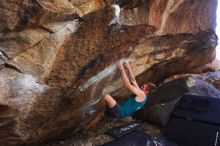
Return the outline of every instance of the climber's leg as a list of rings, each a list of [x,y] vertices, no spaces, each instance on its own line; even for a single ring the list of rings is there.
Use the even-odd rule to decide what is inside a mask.
[[[102,98],[98,104],[96,109],[96,113],[97,113],[106,109],[107,108],[111,108],[115,106],[116,104],[116,102],[113,97],[108,94],[106,95]]]
[[[86,129],[90,128],[95,125],[100,121],[103,120],[101,119],[105,117],[105,112],[103,111],[97,114],[96,115],[88,124],[87,126],[86,124]]]

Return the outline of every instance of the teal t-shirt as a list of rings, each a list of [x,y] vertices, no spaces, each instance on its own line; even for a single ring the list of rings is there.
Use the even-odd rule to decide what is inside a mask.
[[[136,95],[132,94],[134,95],[132,95],[125,101],[120,104],[119,104],[121,108],[120,115],[121,118],[123,118],[131,115],[138,110],[143,107],[147,100],[147,96],[146,95],[144,101],[140,102],[137,102],[135,99]]]

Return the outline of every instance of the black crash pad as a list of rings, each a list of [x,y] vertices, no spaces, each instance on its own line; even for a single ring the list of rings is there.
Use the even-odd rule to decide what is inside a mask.
[[[178,145],[171,142],[167,140],[162,139],[155,137],[150,136],[144,132],[139,130],[136,130],[132,132],[121,138],[114,140],[103,145],[101,146],[178,146]]]
[[[220,125],[220,99],[210,97],[206,97],[190,95],[184,95],[182,99],[174,111],[172,115],[172,117],[182,118],[185,119],[189,119],[203,122],[215,124]],[[190,101],[192,101],[191,104],[190,103],[188,107],[187,103]],[[194,102],[195,101],[197,102]]]
[[[210,97],[206,97],[191,95],[184,95],[171,116],[170,122],[169,122],[167,130],[167,139],[172,141],[176,143],[180,146],[220,146],[220,138],[219,134],[220,128],[220,99]]]
[[[143,126],[142,122],[136,121],[135,122],[131,122],[127,124],[120,126],[114,127],[106,131],[106,135],[107,134],[115,138],[119,138],[124,136],[130,133],[135,130],[136,130],[140,129],[139,130],[143,128]]]

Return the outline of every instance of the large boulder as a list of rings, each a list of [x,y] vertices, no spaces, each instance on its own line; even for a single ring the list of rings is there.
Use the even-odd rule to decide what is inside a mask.
[[[85,109],[93,97],[99,99],[100,95],[97,97],[91,90],[90,86],[95,84],[106,77],[111,73],[116,72],[116,65],[110,65],[123,58],[129,56],[138,43],[139,39],[146,35],[152,34],[156,30],[155,27],[147,25],[127,26],[121,26],[117,23],[120,10],[118,6],[110,6],[84,16],[79,20],[72,20],[56,23],[47,23],[46,25],[52,32],[39,28],[31,28],[16,32],[11,32],[6,34],[0,38],[1,58],[0,85],[1,96],[0,97],[0,107],[1,111],[0,118],[0,129],[1,133],[0,140],[0,145],[14,145],[39,141],[47,139],[49,135],[58,135],[70,128],[76,128],[83,121]],[[105,72],[93,78],[94,75],[103,70]],[[107,72],[104,69],[108,67]],[[91,80],[87,81],[90,77]]]

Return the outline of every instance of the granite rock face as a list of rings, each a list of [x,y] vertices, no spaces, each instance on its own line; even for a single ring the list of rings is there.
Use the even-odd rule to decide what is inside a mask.
[[[143,5],[139,5],[141,2],[141,0],[131,0],[129,5],[125,6],[121,14],[121,19],[122,23],[129,24],[138,24],[147,23],[151,25],[156,26],[158,30],[157,32],[158,34],[175,33],[179,33],[190,32],[194,33],[202,30],[209,29],[215,29],[216,23],[216,16],[217,0],[202,0],[198,1],[194,0],[180,0],[176,1],[170,0],[164,0],[160,1],[148,0],[142,1]],[[133,6],[130,9],[129,6]]]
[[[36,27],[45,28],[44,24],[52,22],[61,22],[75,19],[76,17],[83,16],[87,14],[95,11],[105,7],[105,6],[113,3],[114,1],[113,0],[109,0],[108,3],[105,2],[101,0],[52,0],[54,1],[48,0],[22,0],[18,1],[14,0],[1,0],[0,3],[1,3],[0,10],[0,23],[1,25],[0,32],[16,31],[21,30],[25,28],[32,27]]]
[[[54,133],[58,135],[69,128],[75,129],[83,120],[85,107],[89,105],[93,97],[100,98],[100,92],[97,96],[94,90],[92,92],[90,86],[98,83],[116,71],[117,66],[113,65],[120,60],[129,56],[142,37],[152,34],[156,29],[152,26],[146,24],[133,26],[124,26],[118,24],[118,18],[120,10],[118,6],[110,6],[84,16],[82,18],[56,23],[48,23],[44,25],[52,31],[48,31],[39,27],[26,29],[18,32],[11,32],[7,33],[1,37],[0,42],[2,55],[1,58],[0,88],[1,92],[0,109],[4,111],[1,114],[1,133],[0,144],[7,145],[13,145],[44,140]],[[95,77],[98,72],[104,71],[104,72]]]
[[[122,1],[106,1],[96,0],[92,1],[88,0],[79,1],[59,0],[50,1],[48,0],[24,0],[20,1],[10,0],[0,0],[0,94],[0,145],[16,145],[30,143],[37,143],[49,138],[58,136],[69,130],[76,130],[79,125],[88,120],[85,112],[97,103],[104,94],[112,93],[119,98],[129,93],[124,89],[117,66],[117,64],[126,60],[130,61],[132,69],[140,84],[148,81],[152,81],[158,83],[170,76],[181,73],[196,72],[198,68],[202,68],[215,59],[215,48],[217,44],[217,38],[214,31],[206,29],[212,27],[213,23],[205,23],[200,32],[196,33],[190,33],[189,29],[178,31],[174,31],[175,34],[167,34],[173,30],[164,31],[164,35],[158,34],[159,28],[154,22],[149,24],[132,22],[133,25],[127,25],[123,21],[123,12],[120,14],[120,9],[118,5],[110,5],[118,2],[123,7],[123,11],[140,8],[149,2],[141,1],[125,1],[122,5]],[[213,3],[201,3],[204,9],[214,17],[210,11],[211,7]],[[146,13],[156,5],[152,0],[146,8]],[[146,22],[150,22],[150,15],[146,15]],[[213,18],[208,17],[206,22]],[[197,14],[192,16],[195,20]],[[187,20],[186,25],[191,25]],[[200,24],[195,23],[198,28]],[[206,15],[201,18],[206,19]],[[190,13],[194,14],[193,9]],[[176,26],[170,22],[170,25]]]

